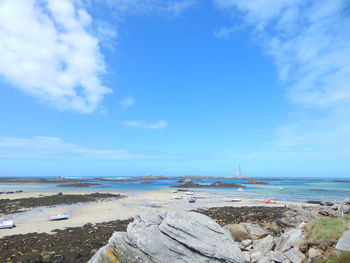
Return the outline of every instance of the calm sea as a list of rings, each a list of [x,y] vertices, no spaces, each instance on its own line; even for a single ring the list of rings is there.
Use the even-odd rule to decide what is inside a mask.
[[[266,180],[267,185],[245,185],[244,191],[240,191],[236,188],[209,188],[191,189],[195,192],[206,192],[212,194],[218,194],[233,197],[249,197],[268,198],[289,201],[307,201],[311,200],[330,201],[339,201],[350,197],[350,182],[334,182],[335,179],[324,179],[321,181],[313,181],[300,179],[298,180],[284,180]],[[22,190],[25,192],[80,192],[84,191],[95,192],[137,192],[169,189],[178,184],[176,180],[155,180],[148,184],[141,184],[141,181],[123,182],[95,182],[102,184],[98,186],[84,187],[60,187],[56,184],[46,183],[0,183],[0,191],[11,191]],[[247,180],[237,179],[219,179],[223,182],[230,182],[243,184]],[[193,182],[203,184],[210,184],[218,179],[204,179]]]

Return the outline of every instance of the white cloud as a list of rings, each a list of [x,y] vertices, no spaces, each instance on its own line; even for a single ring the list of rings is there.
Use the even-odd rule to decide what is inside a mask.
[[[224,10],[229,10],[235,19],[242,18],[244,24],[252,27],[254,40],[263,47],[265,53],[273,58],[279,71],[279,76],[287,91],[287,98],[297,107],[294,116],[290,122],[277,129],[275,134],[278,138],[276,145],[293,145],[312,144],[318,149],[326,151],[333,147],[340,147],[345,148],[350,146],[349,134],[350,130],[350,31],[349,2],[345,0],[322,1],[312,0],[308,1],[296,0],[253,0],[249,1],[241,0],[215,0],[216,5]]]
[[[129,96],[125,98],[120,102],[120,103],[123,108],[126,109],[132,106],[133,104],[134,106],[135,100],[133,97]]]
[[[91,34],[91,25],[92,19],[85,9],[77,5],[75,1],[67,0],[0,0],[0,74],[15,87],[59,109],[70,109],[85,113],[94,111],[99,105],[105,94],[112,91],[103,85],[100,76],[105,70],[105,64],[99,49],[99,40]]]
[[[13,137],[0,137],[0,158],[29,159],[78,159],[111,160],[141,159],[156,158],[160,158],[162,155],[154,155],[131,153],[127,150],[113,149],[101,149],[91,148],[71,143],[66,142],[60,138],[50,137],[17,138]]]
[[[109,5],[114,11],[116,15],[127,14],[148,14],[152,13],[164,16],[171,18],[176,17],[180,15],[185,11],[195,6],[198,2],[198,0],[101,0]]]
[[[142,121],[136,120],[132,120],[130,121],[126,121],[122,123],[123,125],[136,128],[145,129],[160,129],[164,128],[169,124],[165,121],[161,120],[151,123],[149,123]]]
[[[218,38],[222,38],[225,39],[229,37],[230,35],[238,30],[238,27],[234,26],[231,26],[229,27],[224,26],[214,31],[214,36]]]

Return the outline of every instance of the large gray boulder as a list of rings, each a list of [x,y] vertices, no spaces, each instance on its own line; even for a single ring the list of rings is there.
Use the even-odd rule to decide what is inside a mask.
[[[128,225],[126,233],[122,232],[115,233],[110,239],[107,245],[99,250],[88,263],[112,263],[114,262],[127,263],[132,261],[146,263],[166,263],[170,262],[207,263],[244,263],[245,261],[243,254],[235,243],[230,234],[208,217],[199,213],[178,211],[154,210],[150,210],[140,214],[135,217],[134,222]]]
[[[346,231],[345,231],[341,238],[338,241],[335,248],[340,251],[346,252],[350,252],[350,230]]]
[[[275,250],[275,251],[279,251],[284,252],[293,247],[297,247],[299,243],[301,240],[302,234],[302,230],[300,229],[293,229],[283,234],[280,238],[276,245]]]

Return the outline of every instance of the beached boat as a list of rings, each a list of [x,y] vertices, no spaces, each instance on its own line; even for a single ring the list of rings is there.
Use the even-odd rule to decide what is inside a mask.
[[[238,191],[245,191],[241,188],[238,188]]]
[[[53,221],[65,220],[69,218],[69,215],[61,215],[57,214],[59,215],[50,216],[50,219],[48,220]]]
[[[239,202],[243,200],[240,198],[234,198],[229,201],[231,202]]]
[[[189,199],[189,203],[193,203],[197,200],[196,199],[195,197],[192,197]]]
[[[14,226],[13,220],[2,220],[4,221],[0,221],[0,229],[2,229],[13,228]]]
[[[186,195],[194,195],[194,193],[189,191],[185,192]]]
[[[182,199],[184,197],[180,196],[175,196],[172,198],[177,199]]]
[[[177,193],[178,191],[177,190],[173,190],[172,193]]]

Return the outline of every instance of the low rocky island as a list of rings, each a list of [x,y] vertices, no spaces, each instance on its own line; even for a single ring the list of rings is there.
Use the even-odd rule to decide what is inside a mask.
[[[267,182],[259,181],[258,181],[254,179],[250,179],[246,182],[244,183],[247,184],[256,184],[267,185],[268,183]]]
[[[191,181],[193,180],[187,179],[182,181],[181,181],[179,185],[173,187],[190,188],[222,188],[227,187],[240,188],[244,188],[245,186],[240,184],[217,181],[211,184],[198,184]]]

